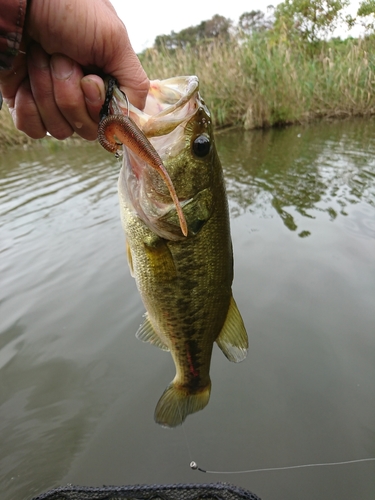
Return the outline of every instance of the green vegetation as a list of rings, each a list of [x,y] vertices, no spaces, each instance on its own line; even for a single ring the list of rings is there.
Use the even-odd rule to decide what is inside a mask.
[[[352,18],[345,17],[344,13],[345,9],[349,4],[350,0],[286,0],[278,5],[275,14],[275,30],[288,28],[289,36],[300,37],[303,41],[312,42],[316,42],[329,35],[341,24],[349,24],[349,26],[356,22]]]
[[[362,0],[355,18],[344,12],[350,0],[286,0],[274,9],[268,9],[267,14],[257,10],[241,14],[237,26],[230,20],[218,15],[209,20],[176,33],[157,37],[153,48],[140,53],[140,59],[151,79],[162,79],[185,74],[196,74],[200,80],[201,91],[212,113],[215,125],[220,127],[236,125],[253,128],[301,123],[323,117],[336,118],[355,116],[369,116],[375,114],[375,0]],[[0,147],[29,144],[33,141],[15,129],[8,111],[4,108],[0,113]],[[365,35],[357,39],[328,39],[338,25],[350,27],[361,24]]]
[[[25,149],[37,145],[46,149],[51,152],[55,152],[59,149],[71,146],[73,144],[79,143],[83,140],[79,136],[75,135],[71,138],[64,141],[60,141],[49,136],[39,140],[32,139],[22,132],[16,129],[7,106],[3,104],[0,114],[0,152],[10,148],[19,148],[21,147]]]
[[[0,151],[3,149],[16,146],[26,146],[32,142],[32,139],[28,138],[25,134],[17,130],[13,123],[11,116],[5,104],[4,103],[0,112]]]
[[[285,0],[268,16],[258,10],[242,14],[237,27],[225,22],[220,16],[214,16],[210,23],[206,22],[178,33],[173,33],[157,38],[153,49],[149,49],[140,55],[143,64],[150,77],[162,79],[181,74],[195,74],[199,76],[202,93],[212,113],[217,126],[243,125],[247,128],[263,127],[303,122],[323,117],[346,117],[356,115],[371,115],[375,113],[375,35],[371,34],[371,22],[374,18],[375,2],[370,0],[361,3],[357,18],[345,15],[346,0]],[[340,23],[350,27],[359,22],[368,28],[367,36],[357,39],[325,39]],[[201,34],[210,27],[208,39]],[[215,21],[219,21],[219,28],[215,30]]]
[[[224,126],[242,124],[249,128],[304,122],[321,117],[345,117],[353,115],[369,115],[375,113],[375,38],[339,40],[319,44],[312,54],[304,44],[297,45],[284,38],[277,39],[261,32],[240,43],[235,39],[224,44],[217,42],[192,49],[176,49],[172,52],[148,50],[143,56],[142,61],[150,77],[161,79],[180,74],[197,74],[200,79],[200,89],[213,115],[216,126]]]

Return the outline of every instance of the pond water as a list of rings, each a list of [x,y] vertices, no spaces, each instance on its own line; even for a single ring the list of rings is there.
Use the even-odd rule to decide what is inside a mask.
[[[228,482],[251,490],[264,500],[375,499],[375,462],[240,474],[206,474],[189,469],[191,459],[209,471],[235,471],[375,457],[375,121],[356,120],[276,130],[246,132],[235,130],[217,135],[217,143],[227,182],[235,260],[234,294],[248,331],[250,343],[248,359],[237,365],[229,362],[215,345],[212,363],[212,395],[207,409],[189,417],[183,427],[172,430],[159,427],[152,421],[155,404],[175,373],[171,355],[134,338],[144,309],[127,265],[117,197],[118,163],[96,144],[8,153],[0,158],[0,496],[2,500],[27,500],[48,489],[69,483],[82,485]]]

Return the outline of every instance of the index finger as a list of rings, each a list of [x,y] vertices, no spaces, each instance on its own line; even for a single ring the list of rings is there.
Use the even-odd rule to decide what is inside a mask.
[[[116,64],[113,68],[109,67],[107,73],[117,79],[118,84],[126,93],[131,103],[136,107],[141,110],[144,108],[150,84],[147,76],[136,54],[130,46],[130,50],[118,54]]]
[[[117,80],[118,84],[126,93],[131,103],[137,108],[142,110],[145,105],[150,83],[146,73],[142,66],[138,57],[132,47],[126,28],[119,18],[117,25],[111,24],[111,32],[107,33],[106,44],[106,56],[103,61],[105,63],[102,67],[105,74],[113,76]]]

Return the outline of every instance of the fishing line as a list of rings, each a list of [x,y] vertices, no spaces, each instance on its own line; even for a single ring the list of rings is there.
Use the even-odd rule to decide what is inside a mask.
[[[190,459],[190,463],[189,465],[192,470],[197,470],[203,473],[212,474],[247,474],[259,472],[281,471],[297,469],[319,467],[339,466],[360,463],[371,462],[375,462],[375,457],[367,458],[354,459],[350,460],[333,462],[317,463],[304,464],[288,466],[274,467],[261,468],[244,470],[226,471],[221,471],[207,470],[200,467],[198,465],[193,459],[192,461],[192,455],[187,435],[183,421],[181,425],[183,432],[184,436],[186,445]],[[178,406],[179,411],[181,415],[181,412],[179,405]]]
[[[181,426],[182,427],[187,449],[190,459],[190,463],[189,465],[192,470],[197,470],[203,473],[214,474],[246,474],[260,472],[264,472],[277,471],[298,469],[305,468],[319,467],[336,466],[367,462],[371,462],[375,461],[375,457],[369,458],[354,459],[352,460],[334,462],[316,463],[287,466],[277,467],[261,468],[245,470],[229,471],[217,471],[207,470],[199,467],[197,463],[193,460],[184,424],[183,422]]]
[[[187,448],[189,455],[190,461],[190,467],[192,463],[196,464],[195,463],[192,459],[192,456],[190,448],[188,441],[187,436],[185,429],[185,427],[182,423],[182,427],[184,435]]]
[[[194,470],[199,470],[200,472],[214,474],[241,474],[259,472],[275,471],[297,469],[302,468],[315,467],[334,466],[364,462],[375,461],[375,457],[373,458],[367,458],[357,459],[345,461],[324,463],[318,463],[289,466],[280,467],[264,468],[246,470],[238,471],[216,471],[206,470],[199,467],[196,462],[192,461],[190,463],[190,468]]]
[[[304,468],[323,467],[347,465],[359,463],[371,462],[375,462],[375,457],[355,459],[343,461],[319,463],[302,464],[298,465],[275,467],[261,468],[244,470],[228,471],[216,471],[203,469],[192,459],[192,455],[182,415],[180,405],[178,402],[177,407],[181,417],[181,426],[183,431],[184,437],[190,460],[190,464],[189,465],[192,470],[197,470],[203,473],[212,474],[247,474],[261,472],[282,471],[300,469]]]

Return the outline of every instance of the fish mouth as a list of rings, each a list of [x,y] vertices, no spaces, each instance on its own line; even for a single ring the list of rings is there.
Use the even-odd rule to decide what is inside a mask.
[[[119,113],[128,114],[132,118],[148,139],[167,135],[184,122],[187,122],[196,112],[198,105],[197,100],[193,98],[198,95],[199,85],[199,79],[195,76],[180,76],[164,80],[154,80],[150,82],[150,87],[146,102],[145,109],[141,111],[128,102],[121,90],[116,85],[113,90],[113,113]]]
[[[144,110],[140,110],[129,103],[120,89],[115,85],[113,92],[113,113],[128,114],[134,121],[156,150],[163,162],[176,155],[184,148],[184,132],[186,123],[196,114],[201,100],[199,93],[199,79],[195,76],[180,76],[164,80],[152,80],[146,102]],[[135,165],[135,170],[139,172],[139,166]]]
[[[201,103],[198,78],[194,76],[183,76],[168,79],[151,81],[150,89],[144,111],[139,110],[127,102],[119,89],[115,86],[113,94],[114,113],[128,114],[147,138],[155,149],[165,165],[179,154],[186,146],[186,126],[196,113]],[[120,175],[119,184],[119,190],[123,193],[137,215],[152,231],[161,237],[171,240],[178,240],[183,238],[175,206],[164,184],[149,164],[128,148],[123,145],[123,168]],[[191,201],[191,197],[179,196],[177,191],[178,201],[182,208]]]

